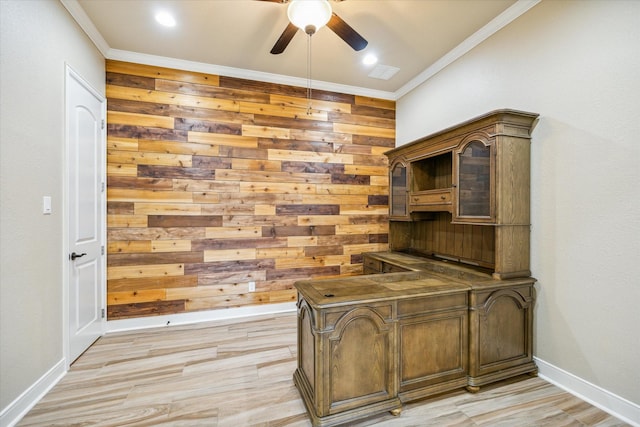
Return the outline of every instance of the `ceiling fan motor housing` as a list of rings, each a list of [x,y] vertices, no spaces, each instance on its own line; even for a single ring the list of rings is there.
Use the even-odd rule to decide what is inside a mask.
[[[287,14],[290,22],[280,36],[273,47],[270,52],[275,55],[280,54],[284,51],[296,33],[299,28],[310,36],[316,33],[321,27],[325,25],[356,51],[360,51],[366,47],[368,42],[349,25],[337,15],[333,12],[328,0],[291,0],[287,10]],[[287,3],[288,0],[262,0],[283,3]]]

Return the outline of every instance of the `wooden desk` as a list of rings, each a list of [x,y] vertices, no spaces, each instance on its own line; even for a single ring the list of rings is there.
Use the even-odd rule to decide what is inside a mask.
[[[477,391],[478,387],[498,380],[538,370],[532,360],[532,332],[533,278],[497,280],[488,274],[443,262],[417,258],[399,253],[386,252],[365,255],[365,265],[378,261],[382,265],[387,262],[399,269],[416,271],[297,282],[298,298],[298,367],[294,374],[294,380],[302,396],[314,426],[327,426],[346,423],[384,411],[400,414],[402,403],[466,386],[470,391]]]

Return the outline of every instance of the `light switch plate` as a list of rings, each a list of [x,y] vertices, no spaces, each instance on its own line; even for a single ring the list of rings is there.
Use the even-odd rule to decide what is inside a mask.
[[[50,215],[52,212],[51,196],[43,196],[43,214],[46,215]]]

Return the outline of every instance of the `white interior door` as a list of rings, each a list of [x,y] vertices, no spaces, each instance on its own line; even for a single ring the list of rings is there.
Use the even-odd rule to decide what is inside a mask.
[[[104,309],[105,289],[104,241],[105,237],[104,147],[105,141],[105,99],[98,94],[72,70],[67,66],[66,81],[67,159],[68,187],[67,191],[68,235],[68,344],[68,362],[71,363],[103,334],[105,323]]]

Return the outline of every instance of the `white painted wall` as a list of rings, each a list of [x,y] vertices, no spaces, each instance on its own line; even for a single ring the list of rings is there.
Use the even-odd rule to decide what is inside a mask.
[[[105,61],[58,0],[1,0],[0,8],[0,293],[0,414],[6,413],[11,404],[63,359],[63,265],[67,261],[63,249],[64,87],[65,62],[91,83],[98,92],[104,95]],[[47,216],[42,214],[42,197],[46,195],[51,196],[53,213]]]
[[[397,132],[400,145],[494,109],[511,108],[539,113],[541,118],[533,133],[532,152],[532,273],[538,279],[534,351],[538,358],[631,402],[640,405],[640,215],[640,2],[619,0],[559,1],[545,0],[397,102]]]

